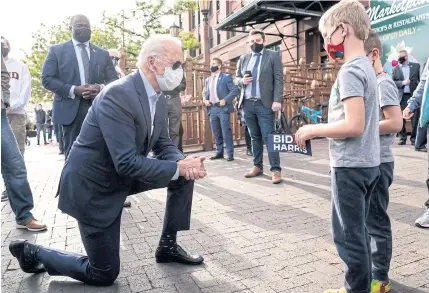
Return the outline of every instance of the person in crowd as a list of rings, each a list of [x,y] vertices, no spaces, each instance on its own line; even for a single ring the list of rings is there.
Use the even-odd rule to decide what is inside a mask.
[[[63,129],[62,125],[57,123],[52,119],[53,127],[57,143],[58,143],[59,149],[59,155],[64,155],[65,151],[64,153],[63,133]],[[54,109],[50,110],[52,114],[51,119],[53,116]]]
[[[27,172],[23,157],[20,152],[18,145],[7,117],[6,113],[10,106],[10,95],[9,86],[10,78],[4,61],[1,57],[1,86],[2,90],[1,103],[1,172],[6,188],[11,207],[15,215],[16,225],[17,229],[26,229],[35,232],[42,231],[47,229],[46,225],[35,219],[31,212],[34,207],[32,194],[27,177]]]
[[[244,176],[247,178],[252,178],[263,174],[263,144],[267,142],[268,137],[274,130],[275,113],[281,110],[282,106],[283,88],[283,72],[281,59],[279,53],[265,48],[266,40],[264,32],[259,30],[253,30],[249,32],[248,40],[252,52],[241,56],[238,63],[236,74],[236,82],[242,89],[238,105],[239,110],[243,107],[245,121],[250,133],[254,158],[253,160],[254,168]],[[277,184],[282,182],[279,152],[270,152],[268,154],[272,175],[272,183]]]
[[[9,248],[24,272],[34,273],[46,270],[49,275],[67,276],[90,285],[107,286],[114,282],[120,272],[120,242],[122,205],[128,195],[153,189],[167,187],[167,198],[163,229],[158,247],[155,254],[156,261],[160,263],[175,262],[193,265],[201,264],[204,260],[202,256],[188,254],[176,241],[177,232],[190,229],[190,225],[194,180],[205,177],[206,173],[203,162],[205,158],[194,155],[185,158],[168,136],[168,128],[165,117],[166,113],[165,98],[161,91],[170,91],[177,87],[183,79],[182,58],[182,48],[180,40],[169,35],[153,35],[143,43],[139,56],[138,71],[106,87],[95,100],[83,124],[82,129],[63,169],[59,186],[59,210],[77,219],[81,236],[87,255],[81,255],[71,252],[59,251],[23,240],[10,241]],[[150,151],[155,155],[147,158]]]
[[[325,49],[333,60],[344,60],[332,89],[329,102],[329,120],[327,124],[306,125],[298,129],[295,137],[297,144],[304,149],[307,140],[317,137],[329,137],[330,164],[331,168],[332,210],[332,224],[333,238],[339,255],[345,264],[345,287],[333,290],[326,290],[325,293],[369,292],[372,279],[371,270],[371,256],[370,245],[366,222],[370,204],[370,197],[374,190],[380,175],[379,102],[377,96],[377,78],[371,63],[366,55],[364,43],[368,36],[370,25],[370,20],[363,5],[357,0],[344,0],[334,5],[324,13],[319,22],[319,29],[323,37]]]
[[[404,119],[411,119],[416,111],[422,107],[422,105],[426,105],[426,107],[422,109],[420,125],[421,127],[428,126],[429,119],[426,117],[429,117],[429,107],[427,106],[429,102],[429,82],[427,82],[429,75],[429,58],[422,73],[420,82],[417,87],[412,96],[408,102],[408,106],[404,109],[403,114]],[[421,228],[429,228],[429,199],[424,203],[427,209],[421,217],[416,220],[415,225]],[[426,182],[429,194],[429,154],[428,156],[428,176]]]
[[[9,56],[9,53],[11,49],[10,44],[5,38],[1,37],[2,45],[2,54],[8,71],[10,76],[10,108],[8,109],[7,116],[10,122],[11,127],[17,141],[21,153],[24,157],[25,150],[26,130],[26,119],[25,108],[29,101],[31,94],[31,77],[27,65]]]
[[[168,124],[169,136],[173,143],[178,146],[181,138],[180,132],[180,128],[182,123],[182,101],[180,97],[180,93],[186,89],[186,81],[184,75],[179,86],[172,90],[163,92],[165,96],[166,102],[166,106],[167,114],[166,118]]]
[[[227,161],[234,161],[234,146],[231,125],[230,117],[234,110],[233,101],[238,93],[238,89],[234,83],[231,75],[222,72],[222,60],[219,58],[213,58],[210,69],[212,75],[206,80],[205,89],[204,103],[207,108],[208,114],[210,118],[211,127],[215,137],[216,147],[216,154],[210,158],[211,160],[224,159],[224,141],[226,145]]]
[[[389,200],[389,188],[393,181],[394,165],[394,155],[392,149],[396,134],[401,130],[403,123],[398,90],[390,75],[383,70],[383,66],[381,62],[382,50],[382,44],[380,38],[374,30],[370,30],[369,35],[365,43],[365,51],[372,64],[377,77],[377,90],[380,108],[380,120],[379,124],[380,140],[380,177],[374,190],[371,196],[368,215],[366,222],[367,229],[371,240],[372,272],[371,292],[377,293],[390,291],[391,285],[388,275],[392,256],[392,233],[390,219],[387,211]]]
[[[44,88],[54,93],[53,106],[53,120],[58,124],[63,125],[63,138],[65,155],[66,159],[79,133],[83,122],[94,98],[96,97],[105,84],[118,79],[115,69],[107,51],[96,46],[90,43],[91,35],[91,28],[90,23],[87,17],[83,15],[74,15],[71,19],[69,28],[72,33],[72,40],[51,46],[43,66],[42,73],[42,81]]]
[[[399,90],[399,94],[401,101],[401,105],[403,111],[407,106],[408,101],[417,87],[420,79],[420,64],[411,62],[408,59],[408,52],[405,50],[401,50],[398,57],[399,65],[394,68],[392,74],[393,79]],[[419,111],[418,109],[411,122],[412,126],[412,130],[410,138],[411,144],[415,145],[416,136],[417,132],[419,116]],[[407,139],[406,122],[404,118],[402,128],[398,135],[399,137],[398,145],[405,145]]]
[[[53,130],[52,117],[52,110],[48,110],[46,114],[46,127],[47,137],[48,141],[52,143],[52,134]]]
[[[42,104],[38,104],[36,108],[35,109],[36,125],[37,135],[37,145],[40,145],[40,134],[43,133],[43,137],[44,143],[46,146],[48,143],[46,137],[46,129],[47,115],[42,106]]]
[[[251,139],[249,131],[245,123],[243,109],[238,109],[238,102],[236,105],[237,117],[237,119],[242,127],[243,127],[243,131],[245,136],[246,152],[247,155],[249,156],[253,156],[252,148],[251,143]]]
[[[125,75],[120,67],[120,52],[116,49],[109,49],[108,52],[113,64],[117,74],[118,78],[126,77],[125,76]]]

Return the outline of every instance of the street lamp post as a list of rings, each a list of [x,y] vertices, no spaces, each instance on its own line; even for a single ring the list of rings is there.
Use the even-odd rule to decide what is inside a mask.
[[[204,63],[209,64],[210,60],[210,48],[209,33],[208,12],[209,14],[211,0],[199,0],[199,7],[201,12],[203,16],[203,33],[202,40],[203,38],[204,59]]]
[[[209,66],[210,62],[210,48],[209,33],[208,12],[209,14],[211,0],[199,0],[199,6],[201,13],[203,16],[203,34],[202,38],[203,42],[202,41],[204,56],[204,61],[205,65]],[[204,109],[202,110],[204,117],[204,141],[203,146],[205,151],[212,150],[213,148],[212,135],[210,123],[209,118],[207,113]]]
[[[169,28],[169,30],[170,34],[174,37],[178,37],[180,28],[181,27],[177,26],[174,22]]]

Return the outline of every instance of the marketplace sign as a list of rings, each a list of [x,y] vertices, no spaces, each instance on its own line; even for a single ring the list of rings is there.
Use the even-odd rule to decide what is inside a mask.
[[[409,61],[424,64],[429,56],[429,0],[371,0],[367,12],[370,18],[372,28],[377,31],[382,41],[383,49],[382,61],[387,72],[391,73],[393,67],[397,65],[398,55],[399,51],[404,49],[409,52]]]

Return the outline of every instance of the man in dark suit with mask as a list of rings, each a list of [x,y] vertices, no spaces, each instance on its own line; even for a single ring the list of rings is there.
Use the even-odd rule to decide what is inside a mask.
[[[392,73],[392,77],[398,89],[399,96],[400,100],[401,110],[403,110],[407,107],[407,103],[413,94],[420,80],[420,64],[411,62],[408,61],[408,53],[406,50],[402,50],[399,52],[399,56],[398,60],[400,64],[394,68]],[[412,119],[412,130],[410,139],[413,146],[415,143],[416,136],[420,114],[419,111]],[[399,134],[399,145],[406,145],[407,134],[405,126],[406,122],[403,118],[403,127]]]
[[[67,158],[71,148],[79,133],[83,122],[94,98],[106,84],[118,79],[115,69],[107,51],[96,46],[90,43],[91,33],[91,29],[89,21],[87,17],[83,15],[76,15],[71,18],[70,25],[70,29],[72,33],[72,40],[67,42],[51,46],[43,66],[42,75],[42,82],[44,87],[48,90],[54,93],[53,110],[53,120],[57,123],[63,125],[63,137],[65,156]]]
[[[190,155],[185,158],[168,136],[165,99],[161,91],[174,90],[183,79],[182,61],[182,48],[179,40],[168,35],[155,35],[146,40],[143,45],[139,57],[139,70],[105,87],[94,101],[83,124],[82,129],[69,155],[61,175],[59,187],[59,209],[77,220],[82,240],[87,256],[48,248],[20,240],[11,242],[9,248],[13,256],[17,258],[22,270],[28,273],[39,273],[45,271],[51,275],[67,276],[90,285],[107,286],[112,284],[118,276],[120,268],[120,234],[122,206],[127,196],[153,189],[167,187],[167,197],[163,228],[160,241],[155,254],[156,261],[160,263],[175,262],[194,265],[202,264],[203,260],[201,256],[189,254],[176,243],[177,231],[189,230],[190,226],[194,180],[205,177],[206,173],[203,163],[204,157]],[[147,157],[152,150],[154,157]]]
[[[268,135],[272,133],[274,128],[275,113],[282,109],[283,88],[283,72],[281,59],[279,53],[265,48],[266,41],[264,32],[259,30],[252,30],[249,34],[248,39],[252,52],[244,55],[240,57],[236,73],[236,82],[242,89],[241,95],[238,106],[239,110],[243,106],[245,122],[250,132],[254,161],[254,168],[244,176],[247,178],[252,178],[263,174],[263,144],[267,142]],[[282,181],[281,174],[280,157],[278,152],[270,152],[268,154],[272,175],[272,183],[277,184]]]

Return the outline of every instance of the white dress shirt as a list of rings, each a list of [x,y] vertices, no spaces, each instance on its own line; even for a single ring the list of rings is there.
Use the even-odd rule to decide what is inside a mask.
[[[85,85],[85,76],[84,67],[82,59],[82,51],[81,53],[82,48],[77,45],[81,44],[73,38],[72,41],[74,46],[75,52],[77,58],[79,71],[81,84],[79,85]],[[76,85],[73,85],[70,90],[69,98],[73,99],[75,98],[74,89]],[[88,55],[89,61],[90,59],[90,54],[89,41],[88,41],[84,43],[82,43],[86,45],[86,50]]]
[[[215,78],[214,85],[214,89],[215,99],[214,103],[219,103],[220,100],[219,99],[217,93],[217,85],[220,73],[219,73],[214,76],[211,76],[209,79],[208,84],[209,98],[209,102],[210,100],[211,87],[212,83],[214,77]]]

